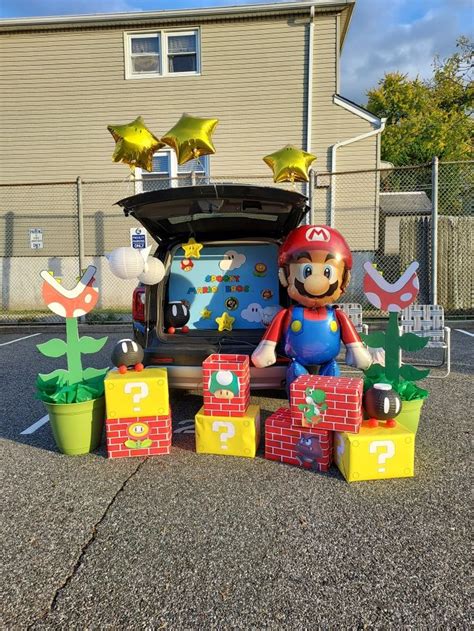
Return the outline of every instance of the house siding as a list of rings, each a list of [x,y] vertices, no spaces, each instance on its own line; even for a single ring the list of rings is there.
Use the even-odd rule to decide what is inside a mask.
[[[306,147],[306,92],[309,10],[308,13],[196,22],[174,25],[157,21],[144,26],[53,29],[0,34],[0,131],[2,139],[0,158],[0,183],[73,181],[78,177],[123,180],[122,185],[85,186],[83,191],[84,225],[87,254],[101,254],[129,242],[129,228],[135,225],[133,219],[124,220],[121,211],[112,205],[120,198],[131,193],[128,166],[111,162],[115,142],[107,130],[107,124],[124,124],[141,114],[149,128],[159,137],[173,126],[184,111],[197,116],[220,118],[214,136],[217,154],[211,157],[211,176],[217,179],[243,178],[256,183],[269,184],[270,171],[261,158],[287,144]],[[319,172],[330,170],[330,149],[333,143],[371,130],[370,123],[333,103],[339,59],[338,50],[337,13],[316,14],[314,38],[312,150],[318,157],[316,168]],[[16,214],[28,211],[29,216],[21,221],[16,216],[11,227],[16,245],[15,253],[26,256],[31,254],[25,230],[41,225],[46,235],[43,256],[64,256],[78,253],[75,236],[77,201],[73,184],[67,189],[35,188],[33,193],[0,189],[0,207]],[[197,27],[201,32],[201,75],[162,77],[151,79],[125,79],[124,32]],[[354,207],[363,211],[367,227],[360,236],[351,235],[349,239],[352,248],[373,249],[375,242],[372,236],[375,214],[376,180],[372,186],[346,192],[337,188],[336,225],[344,232],[353,220]],[[338,149],[338,170],[372,169],[377,162],[376,137]],[[316,191],[314,221],[326,221],[329,188]],[[71,222],[68,228],[58,229],[62,218]],[[3,214],[2,225],[13,221]]]

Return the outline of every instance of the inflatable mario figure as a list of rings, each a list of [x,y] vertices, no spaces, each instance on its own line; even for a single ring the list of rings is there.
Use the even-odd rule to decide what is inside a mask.
[[[326,226],[306,226],[295,228],[289,235],[281,247],[278,260],[280,281],[287,289],[289,297],[298,304],[282,310],[274,317],[263,338],[252,355],[252,361],[255,366],[262,368],[276,363],[276,346],[282,340],[284,352],[291,360],[287,373],[287,389],[294,379],[308,372],[306,366],[319,365],[319,375],[336,376],[341,373],[335,359],[339,353],[341,339],[346,347],[346,364],[366,370],[372,363],[369,351],[364,347],[349,317],[337,307],[329,306],[340,298],[349,283],[352,264],[352,255],[346,242],[338,231]]]

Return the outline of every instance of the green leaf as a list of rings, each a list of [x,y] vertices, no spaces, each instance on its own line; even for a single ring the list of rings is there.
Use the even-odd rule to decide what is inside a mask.
[[[67,343],[60,339],[56,338],[48,341],[44,343],[37,345],[37,349],[44,355],[48,357],[57,358],[62,356],[66,354],[67,350]]]
[[[85,369],[84,369],[82,374],[84,380],[89,380],[97,378],[104,377],[109,369],[107,368],[101,369],[97,369],[90,367]]]
[[[128,440],[124,443],[127,448],[132,449],[137,449],[141,446],[138,443],[138,441],[130,440],[132,439],[126,439]]]
[[[409,381],[416,381],[424,378],[428,376],[431,370],[420,370],[408,364],[403,364],[400,369],[400,375],[405,379]]]
[[[82,336],[79,341],[79,349],[82,354],[92,354],[97,352],[101,350],[108,340],[107,336],[99,339],[93,338],[89,336]]]
[[[37,387],[56,387],[58,384],[61,385],[68,382],[69,374],[67,370],[63,369],[57,369],[49,373],[43,373],[38,374],[37,381]]]
[[[429,337],[422,337],[412,333],[404,333],[399,339],[399,344],[402,349],[406,351],[415,351],[423,349],[427,345],[429,341]]]
[[[384,331],[377,331],[372,333],[366,334],[360,334],[362,341],[368,346],[372,348],[376,348],[385,347],[385,339],[386,335]]]
[[[383,366],[379,364],[375,363],[374,363],[365,371],[365,375],[370,379],[378,378],[379,377],[385,374],[385,370]]]

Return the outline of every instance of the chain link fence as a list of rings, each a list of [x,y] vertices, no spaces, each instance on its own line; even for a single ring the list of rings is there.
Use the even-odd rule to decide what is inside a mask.
[[[362,288],[363,266],[366,261],[374,263],[388,281],[393,282],[413,259],[420,262],[420,303],[439,303],[451,314],[472,315],[474,296],[473,280],[474,162],[436,163],[432,165],[334,173],[312,173],[310,184],[276,185],[301,192],[309,197],[312,210],[310,221],[334,226],[345,235],[354,253],[353,278],[343,301],[361,303],[366,316],[380,315],[365,299]],[[140,226],[132,217],[126,217],[116,202],[125,197],[148,190],[196,184],[219,183],[241,183],[275,187],[270,177],[206,177],[196,174],[187,174],[178,178],[157,177],[134,180],[80,181],[37,184],[0,184],[0,220],[2,238],[0,243],[1,289],[0,324],[54,323],[62,320],[42,306],[40,271],[48,269],[67,286],[72,286],[82,270],[92,263],[97,269],[96,279],[100,294],[99,304],[86,318],[91,322],[131,321],[131,298],[136,281],[121,281],[111,275],[105,255],[115,248],[130,244],[130,230]]]

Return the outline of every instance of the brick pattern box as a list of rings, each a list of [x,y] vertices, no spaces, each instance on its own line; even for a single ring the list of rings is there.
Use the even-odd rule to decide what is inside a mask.
[[[249,357],[245,355],[227,354],[211,354],[203,363],[203,385],[204,413],[210,416],[241,417],[246,415],[250,400],[250,374]]]
[[[297,426],[292,423],[292,414],[290,409],[281,407],[266,420],[265,427],[265,458],[282,462],[288,464],[321,471],[327,471],[331,465],[332,459],[333,432],[319,427],[307,427]]]
[[[414,462],[415,434],[401,425],[389,428],[384,425],[373,428],[369,427],[367,423],[363,423],[357,435],[345,432],[335,433],[334,458],[339,469],[348,482],[357,481],[409,477],[414,477]]]
[[[290,385],[290,405],[293,424],[308,428],[315,428],[336,431],[358,433],[363,417],[362,408],[363,380],[358,378],[338,377],[328,377],[313,375],[301,375]]]
[[[112,418],[106,419],[106,438],[108,458],[138,457],[169,454],[171,448],[172,426],[171,413],[166,415],[146,417]]]
[[[205,414],[204,407],[200,409],[195,418],[196,453],[202,453],[253,458],[256,454],[260,439],[260,407],[255,405],[249,405],[245,416],[239,417],[233,417]]]

